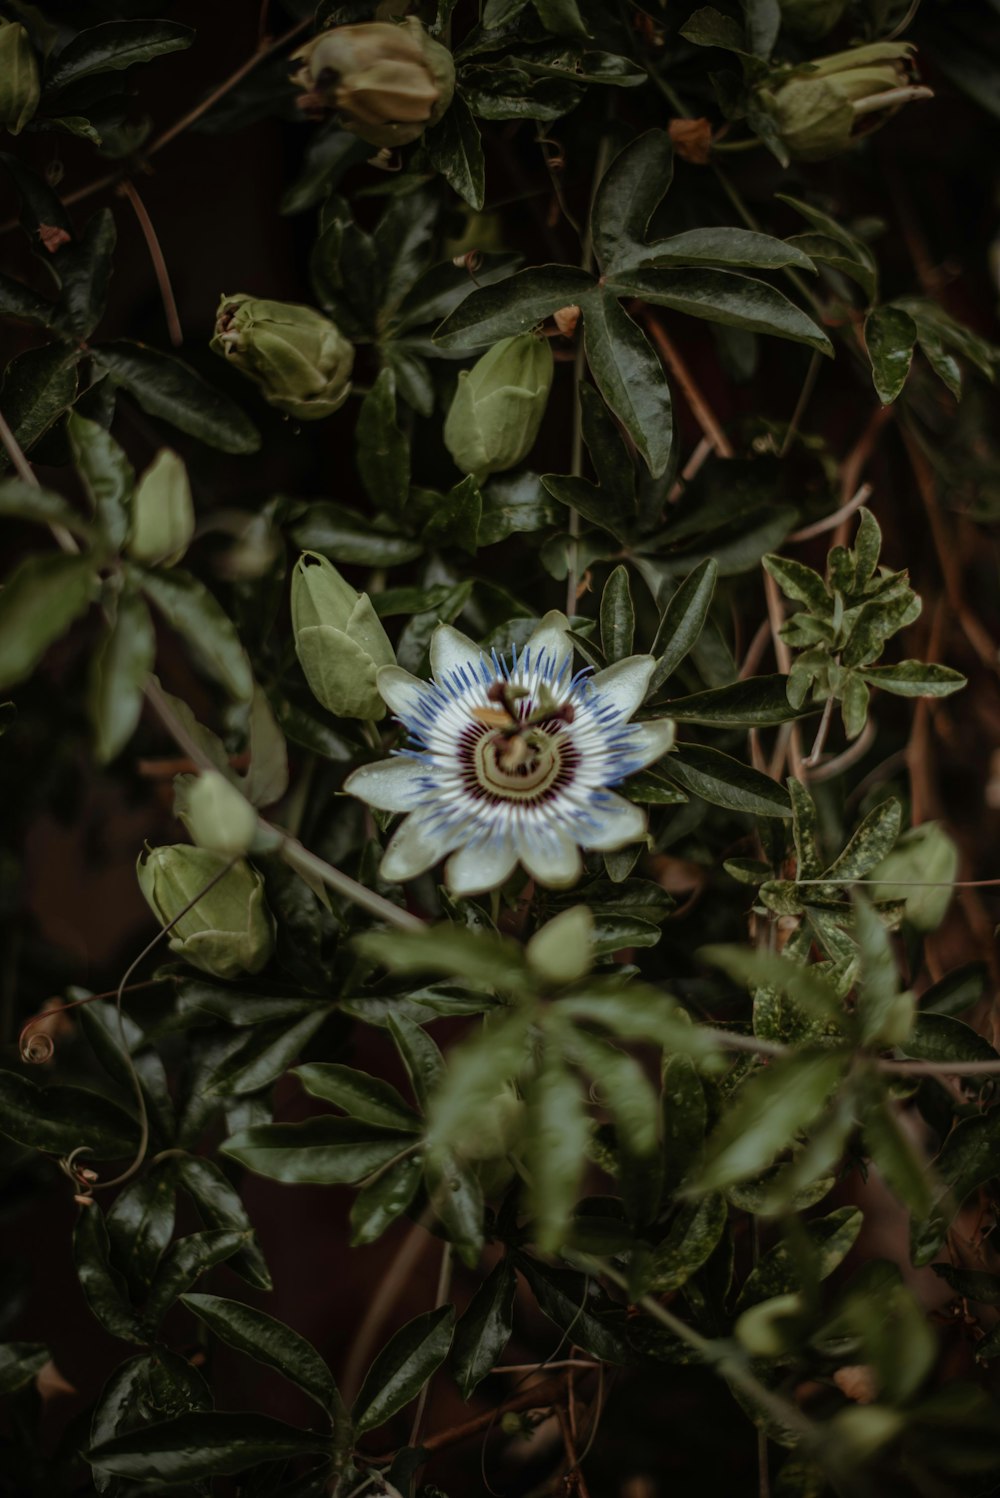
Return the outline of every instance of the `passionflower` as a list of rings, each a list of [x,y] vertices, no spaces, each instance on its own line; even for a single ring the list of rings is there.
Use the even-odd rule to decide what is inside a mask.
[[[587,670],[572,674],[572,647],[565,615],[548,613],[524,648],[506,658],[490,655],[451,626],[439,626],[431,640],[431,682],[422,681],[397,666],[383,666],[378,673],[379,693],[409,733],[410,745],[390,759],[357,769],[344,788],[380,810],[407,814],[385,850],[381,876],[392,882],[414,878],[446,857],[445,883],[456,896],[480,893],[501,885],[519,863],[542,885],[565,888],[580,878],[582,850],[612,851],[645,836],[644,811],[611,789],[670,750],[675,730],[671,720],[629,721],[644,699],[656,662],[648,655],[632,655],[593,675]]]

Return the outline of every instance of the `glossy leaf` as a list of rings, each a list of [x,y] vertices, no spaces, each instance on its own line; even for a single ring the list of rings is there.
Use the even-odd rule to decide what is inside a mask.
[[[495,285],[471,292],[435,332],[435,341],[441,348],[473,351],[489,347],[504,337],[529,331],[553,313],[565,306],[577,304],[593,285],[593,277],[571,267],[553,265],[529,268]]]
[[[602,395],[631,436],[654,477],[663,473],[669,461],[672,441],[672,410],[670,390],[660,360],[641,329],[621,308],[615,295],[597,289],[583,300],[584,334],[587,361]]]
[[[116,383],[128,391],[147,414],[163,420],[212,447],[231,454],[247,454],[259,450],[260,438],[257,430],[239,407],[182,361],[140,343],[117,342],[98,345],[93,351],[94,357]]]
[[[316,1432],[299,1430],[269,1416],[255,1413],[195,1412],[140,1428],[96,1444],[86,1454],[87,1460],[104,1470],[120,1477],[179,1483],[241,1472],[260,1463],[290,1460],[308,1453],[330,1453],[330,1439]]]
[[[452,1361],[456,1380],[463,1398],[468,1400],[476,1388],[499,1361],[512,1332],[516,1276],[510,1258],[504,1254],[476,1291],[466,1310],[456,1324],[452,1350]]]
[[[334,1116],[318,1116],[301,1123],[257,1125],[234,1134],[222,1146],[223,1152],[258,1174],[290,1184],[339,1184],[355,1182],[386,1164],[413,1142],[411,1135]]]
[[[191,28],[165,20],[114,20],[77,32],[66,46],[61,49],[47,78],[47,89],[55,91],[90,75],[122,70],[164,54],[189,47],[195,39],[195,33]]]
[[[235,1349],[274,1369],[308,1394],[328,1415],[332,1415],[339,1400],[335,1383],[325,1363],[311,1343],[287,1325],[262,1311],[233,1300],[213,1295],[191,1293],[180,1296],[182,1303],[218,1337]]]
[[[444,1305],[415,1318],[397,1332],[380,1352],[369,1369],[352,1411],[352,1417],[358,1434],[384,1425],[392,1416],[411,1402],[444,1361],[450,1349],[455,1323],[455,1311],[452,1305]]]
[[[247,701],[253,696],[253,679],[248,659],[235,627],[212,593],[190,573],[174,570],[162,571],[143,573],[141,580],[143,591],[170,624],[182,637],[196,659],[237,701]]]

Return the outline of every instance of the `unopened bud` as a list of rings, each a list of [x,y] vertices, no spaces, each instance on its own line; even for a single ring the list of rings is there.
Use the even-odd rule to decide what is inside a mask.
[[[930,96],[930,91],[911,85],[912,48],[908,43],[878,42],[824,57],[786,72],[775,74],[757,91],[757,103],[769,114],[790,158],[798,160],[823,160],[845,150],[862,127],[871,128],[871,117],[914,98]]]
[[[273,406],[301,420],[322,419],[337,410],[348,399],[355,349],[331,320],[309,306],[255,298],[245,293],[221,297],[211,347],[259,384],[265,399]]]
[[[451,102],[455,84],[454,64],[449,50],[430,38],[417,17],[408,17],[400,24],[377,22],[340,26],[320,34],[293,55],[300,65],[294,80],[304,92],[299,103],[311,114],[336,111],[344,128],[381,149],[401,146],[413,141],[440,119]]]
[[[481,482],[492,473],[509,469],[519,463],[533,447],[543,420],[553,376],[553,357],[548,341],[524,333],[500,341],[479,359],[472,369],[460,372],[456,392],[444,424],[444,441],[458,468]]]
[[[140,479],[132,499],[131,527],[126,548],[132,558],[141,564],[171,566],[181,560],[194,533],[195,517],[190,484],[185,464],[178,454],[168,449],[162,449]]]
[[[337,716],[373,720],[383,717],[386,708],[377,688],[378,668],[395,664],[395,654],[368,595],[356,592],[327,559],[314,552],[305,552],[293,571],[291,605],[296,652],[310,687],[319,702]]]
[[[264,900],[264,885],[260,874],[243,859],[231,864],[230,858],[209,850],[185,845],[156,847],[137,863],[138,882],[151,909],[164,926],[171,925],[169,949],[197,968],[225,980],[262,970],[274,950],[273,922]]]

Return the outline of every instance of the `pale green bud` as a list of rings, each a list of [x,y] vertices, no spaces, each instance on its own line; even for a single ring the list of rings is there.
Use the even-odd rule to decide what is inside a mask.
[[[734,1326],[735,1336],[743,1348],[753,1357],[776,1357],[786,1352],[796,1344],[802,1316],[803,1302],[800,1293],[789,1293],[773,1297],[751,1307],[740,1315]]]
[[[885,1405],[852,1405],[838,1411],[831,1419],[827,1428],[843,1460],[861,1465],[871,1460],[878,1451],[901,1433],[906,1423],[906,1414]]]
[[[194,533],[195,516],[189,479],[185,465],[178,454],[162,448],[140,479],[132,499],[131,530],[125,546],[129,554],[138,563],[171,566],[181,560]]]
[[[553,356],[548,341],[527,333],[502,340],[480,358],[471,370],[460,372],[456,392],[444,424],[444,441],[458,468],[482,481],[492,473],[514,467],[529,453],[537,438],[545,411],[553,376]]]
[[[869,879],[880,881],[870,892],[872,899],[878,901],[904,901],[906,921],[920,932],[933,932],[942,922],[954,893],[953,885],[958,873],[959,849],[940,822],[925,822],[905,833],[884,860],[870,872]]]
[[[139,885],[153,913],[165,927],[197,896],[197,901],[172,927],[169,942],[171,951],[199,969],[225,980],[262,970],[272,954],[274,945],[273,921],[264,899],[264,883],[259,873],[242,859],[227,869],[230,859],[215,852],[187,845],[156,847],[137,863]],[[218,875],[223,875],[205,894],[201,893]]]
[[[245,855],[253,842],[258,822],[257,813],[235,785],[217,770],[207,770],[196,777],[186,788],[181,818],[198,847],[229,856]]]
[[[824,37],[839,23],[847,8],[848,0],[779,0],[782,28],[803,39],[814,40]]]
[[[376,22],[343,26],[321,33],[292,56],[301,64],[294,80],[304,91],[298,103],[308,113],[319,114],[326,110],[336,111],[344,128],[379,148],[393,148],[412,142],[443,116],[454,95],[455,71],[450,51],[429,37],[417,17],[408,17],[399,24]]]
[[[483,1162],[501,1159],[514,1148],[522,1132],[525,1114],[525,1105],[510,1086],[504,1086],[496,1095],[471,1114],[456,1150],[464,1160]]]
[[[893,109],[909,99],[930,96],[930,91],[912,86],[909,66],[914,50],[908,43],[878,42],[828,56],[770,79],[758,90],[757,102],[771,117],[790,158],[801,160],[823,160],[848,148],[856,132],[877,112]]]
[[[548,985],[562,985],[582,979],[590,970],[593,960],[592,946],[594,925],[592,913],[586,905],[578,905],[562,912],[539,929],[527,944],[526,955],[530,968]]]
[[[330,319],[311,307],[238,294],[221,298],[210,348],[235,364],[243,372],[258,383],[267,402],[300,420],[322,419],[337,410],[348,399],[355,349]]]
[[[297,656],[316,700],[337,716],[373,720],[383,717],[386,709],[377,687],[378,668],[396,663],[393,649],[368,595],[356,593],[327,559],[313,552],[304,552],[292,575],[291,610]]]
[[[40,84],[38,64],[27,30],[19,23],[0,20],[0,121],[12,135],[18,135],[34,115],[40,98]]]

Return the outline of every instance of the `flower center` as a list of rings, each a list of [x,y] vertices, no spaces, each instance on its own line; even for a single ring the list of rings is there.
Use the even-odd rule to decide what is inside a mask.
[[[528,711],[520,722],[508,718],[502,725],[486,717],[489,710],[476,710],[475,719],[462,734],[459,743],[459,756],[467,791],[478,799],[538,803],[571,784],[579,758],[578,751],[562,717],[547,718],[544,722],[532,722]]]

